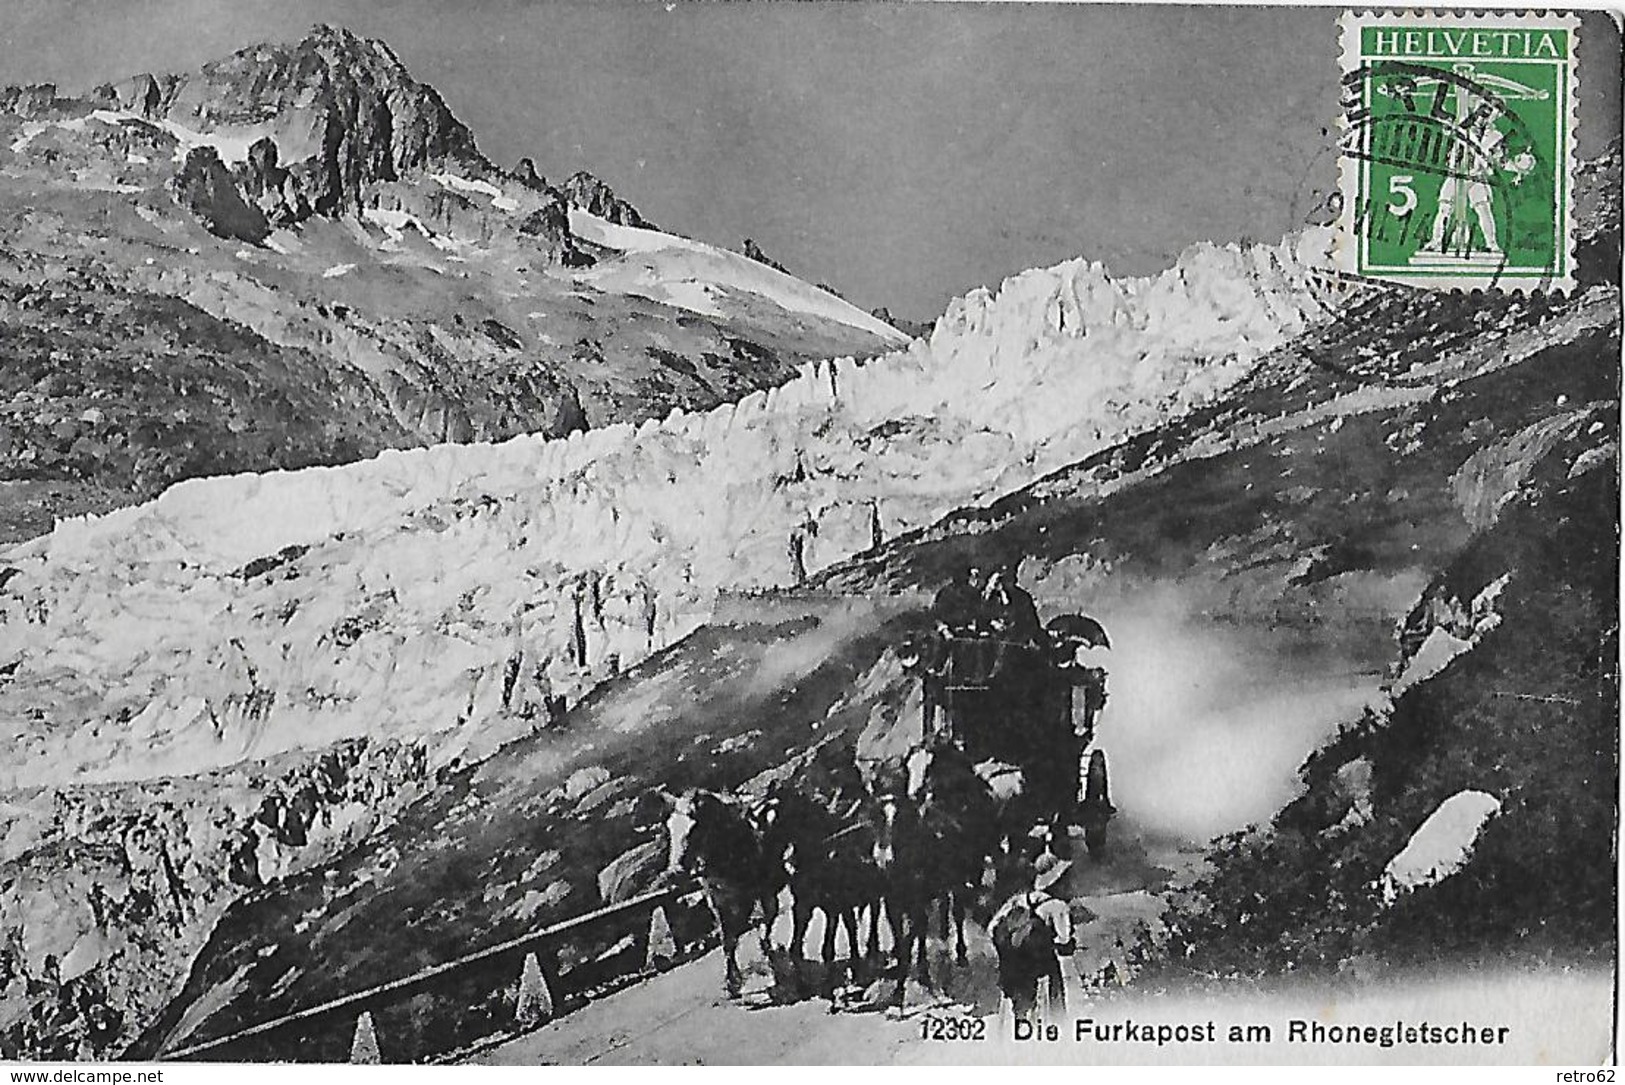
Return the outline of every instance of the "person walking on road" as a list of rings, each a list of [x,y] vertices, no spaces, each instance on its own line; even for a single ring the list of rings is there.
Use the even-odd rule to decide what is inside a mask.
[[[1069,905],[1049,892],[1065,875],[1072,864],[1047,851],[1035,861],[1031,888],[1014,894],[997,910],[989,925],[998,960],[999,985],[1004,996],[1009,999],[1015,1016],[1036,1023],[1040,980],[1048,977],[1049,996],[1046,1010],[1053,1020],[1065,1012],[1065,993],[1061,959],[1077,952]]]

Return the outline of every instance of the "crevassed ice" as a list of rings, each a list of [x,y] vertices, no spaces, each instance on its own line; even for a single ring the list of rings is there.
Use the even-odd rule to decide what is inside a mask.
[[[0,768],[0,786],[134,778],[199,770],[360,734],[426,736],[436,760],[478,756],[530,726],[514,706],[550,681],[552,693],[577,691],[705,622],[719,589],[788,583],[792,534],[813,571],[868,547],[876,514],[888,535],[931,523],[949,511],[1008,491],[1206,400],[1244,375],[1259,356],[1323,314],[1306,270],[1324,238],[1305,238],[1262,250],[1199,246],[1157,278],[1114,281],[1099,264],[1078,261],[1020,275],[954,303],[926,340],[862,366],[847,360],[808,366],[790,383],[709,412],[589,431],[566,438],[396,451],[343,467],[192,480],[139,507],[60,524],[53,533],[0,556],[21,571],[0,593],[0,663],[20,662],[0,700],[0,723],[19,755]],[[309,547],[276,571],[245,577],[233,573],[288,546]]]

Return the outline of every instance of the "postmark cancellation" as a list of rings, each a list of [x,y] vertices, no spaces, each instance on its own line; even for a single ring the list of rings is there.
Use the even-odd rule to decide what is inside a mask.
[[[1341,220],[1337,251],[1340,270],[1366,278],[1426,287],[1519,291],[1568,291],[1574,287],[1573,200],[1578,18],[1573,15],[1346,11],[1341,19],[1342,85],[1340,147]]]

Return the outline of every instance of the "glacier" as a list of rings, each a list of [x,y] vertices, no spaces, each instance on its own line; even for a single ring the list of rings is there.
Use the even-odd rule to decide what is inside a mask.
[[[1337,299],[1321,272],[1330,235],[1314,230],[1273,246],[1197,245],[1159,276],[1120,280],[1086,259],[1023,273],[953,302],[927,338],[862,364],[846,359],[806,365],[794,381],[709,411],[543,438],[393,451],[347,466],[187,480],[147,504],[59,524],[51,533],[1,553],[0,613],[0,714],[12,754],[0,768],[0,788],[127,782],[198,773],[356,738],[422,742],[432,766],[477,759],[544,722],[559,698],[567,702],[708,621],[720,592],[784,586],[872,547],[877,537],[926,527],[953,509],[985,501],[1208,401],[1246,375],[1261,356],[1328,314]]]

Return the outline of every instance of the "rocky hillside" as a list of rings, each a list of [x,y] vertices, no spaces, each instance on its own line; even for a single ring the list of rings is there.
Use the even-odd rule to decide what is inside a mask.
[[[1591,405],[1532,425],[1464,470],[1463,496],[1474,502],[1481,531],[1428,585],[1402,624],[1390,700],[1349,725],[1303,765],[1302,794],[1274,819],[1215,842],[1209,873],[1176,898],[1171,944],[1149,961],[1159,982],[1312,970],[1369,977],[1389,966],[1611,962],[1616,917],[1615,860],[1610,834],[1618,776],[1618,462],[1611,438],[1619,426],[1602,379]],[[1493,814],[1429,848],[1422,869],[1397,873],[1395,860],[1427,833],[1439,836],[1439,814],[1464,796],[1483,796]],[[1486,493],[1468,496],[1485,467],[1495,474]],[[1254,890],[1266,873],[1273,892],[1260,898]]]
[[[489,162],[434,89],[414,80],[385,44],[321,26],[297,44],[252,46],[191,74],[141,76],[72,96],[45,85],[0,91],[0,356],[6,358],[0,425],[0,541],[40,535],[58,518],[147,499],[184,477],[353,461],[387,448],[544,435],[716,405],[783,382],[811,358],[872,355],[907,338],[880,321],[788,276],[764,283],[750,260],[721,252],[670,289],[650,284],[651,250],[707,248],[655,232],[630,204],[586,172],[550,186],[529,159],[510,172]],[[629,250],[592,233],[594,223],[652,231]],[[127,365],[120,366],[120,339],[139,321]]]
[[[0,950],[0,983],[8,997],[3,1040],[5,1058],[106,1058],[124,1048],[132,1013],[153,1000],[145,986],[168,987],[184,980],[184,962],[197,952],[227,904],[254,889],[331,860],[391,821],[395,813],[433,788],[421,747],[360,741],[336,744],[315,761],[267,760],[252,766],[196,777],[150,781],[134,787],[80,787],[11,793],[4,804],[8,826],[3,840],[5,945]]]
[[[1607,898],[1536,880],[1559,865],[1590,871],[1609,837],[1614,765],[1602,736],[1614,721],[1616,609],[1607,603],[1617,525],[1619,294],[1608,263],[1618,228],[1613,199],[1582,251],[1588,283],[1571,298],[1515,298],[1372,287],[1256,362],[1214,399],[1082,458],[998,501],[961,511],[827,571],[800,603],[740,602],[727,624],[704,629],[592,696],[568,717],[574,730],[516,741],[324,876],[304,875],[228,912],[178,998],[141,1045],[148,1052],[210,1036],[435,962],[475,929],[491,942],[637,888],[651,871],[635,797],[654,783],[752,787],[816,758],[882,748],[917,709],[890,647],[925,594],[964,561],[1017,561],[1044,614],[1087,608],[1114,630],[1113,697],[1102,726],[1123,819],[1142,834],[1240,830],[1293,800],[1293,768],[1329,739],[1308,775],[1359,780],[1350,762],[1370,757],[1368,850],[1386,864],[1439,799],[1465,786],[1487,789],[1536,820],[1506,823],[1510,848],[1484,840],[1482,875],[1415,890],[1402,906],[1455,926],[1455,937],[1491,954],[1532,926],[1546,930],[1557,954],[1574,957]],[[378,1018],[396,1057],[419,1057],[501,1015],[504,977],[467,976]],[[1255,911],[1285,878],[1279,904],[1303,930],[1322,914],[1292,893],[1347,889],[1341,878],[1321,879],[1282,843],[1243,879]],[[256,1057],[342,1054],[349,1022],[240,1051]],[[1284,817],[1321,828],[1346,816],[1319,784]],[[1439,629],[1472,650],[1426,676],[1411,667]],[[559,964],[567,988],[613,945],[567,945]],[[370,932],[387,921],[409,930],[412,952],[383,954]],[[1238,903],[1208,883],[1215,923],[1234,932],[1259,918],[1222,911]],[[1532,714],[1516,699],[1486,715],[1497,691],[1551,697]],[[1243,651],[1233,684],[1210,684]],[[889,609],[837,598],[895,599]],[[292,916],[310,925],[290,939]]]

